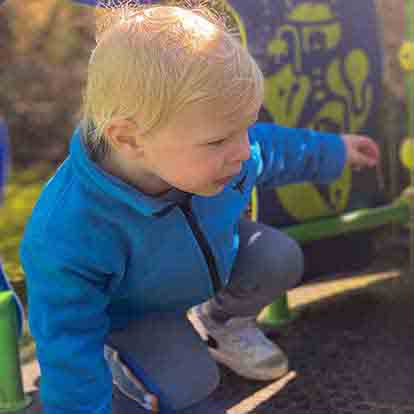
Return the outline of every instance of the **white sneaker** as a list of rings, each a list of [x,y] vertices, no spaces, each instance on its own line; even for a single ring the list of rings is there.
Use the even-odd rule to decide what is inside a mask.
[[[282,350],[275,344],[266,337],[256,324],[255,318],[251,317],[247,318],[233,318],[222,324],[216,322],[203,313],[201,304],[189,309],[188,318],[198,333],[208,344],[210,353],[215,360],[230,368],[242,377],[255,380],[272,380],[280,377],[287,373],[288,369],[288,359]]]

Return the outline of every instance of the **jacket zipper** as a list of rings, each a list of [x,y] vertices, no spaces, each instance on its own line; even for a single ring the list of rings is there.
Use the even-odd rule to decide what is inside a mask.
[[[197,220],[191,208],[191,198],[188,198],[184,203],[180,203],[179,206],[185,216],[196,239],[204,255],[208,268],[214,291],[216,294],[222,287],[222,285],[217,269],[216,261],[209,244],[199,225]]]

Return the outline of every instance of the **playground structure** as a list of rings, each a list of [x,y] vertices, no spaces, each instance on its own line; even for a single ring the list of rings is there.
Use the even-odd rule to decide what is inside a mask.
[[[0,366],[2,367],[0,371],[0,413],[9,413],[18,412],[31,404],[31,398],[25,395],[23,391],[22,378],[19,361],[18,340],[18,321],[15,303],[13,299],[13,293],[10,291],[0,292]]]
[[[316,188],[308,186],[277,191],[279,201],[292,221],[300,224],[290,224],[285,227],[286,232],[301,243],[361,230],[376,228],[389,223],[403,224],[410,223],[411,230],[414,216],[414,207],[412,187],[414,180],[414,151],[413,138],[407,138],[401,150],[401,158],[404,164],[411,172],[411,186],[399,198],[389,205],[348,211],[352,179],[350,172],[346,172],[339,182],[328,188]],[[303,114],[299,103],[286,101],[284,108],[284,118],[275,114],[274,119],[283,120],[287,123],[298,124],[302,119],[306,126],[329,127],[341,130],[345,128],[356,131],[364,127],[370,116],[376,110],[370,105],[376,102],[374,80],[366,73],[358,82],[359,93],[354,94],[348,80],[338,80],[341,70],[337,68],[347,63],[332,61],[323,69],[331,78],[325,78],[317,71],[312,83],[320,85],[320,81],[329,79],[325,89],[325,94],[334,98],[332,102],[320,106],[318,110],[309,115]],[[294,39],[299,39],[298,26],[309,36],[309,44],[320,45],[315,48],[321,53],[321,45],[339,45],[340,22],[333,10],[334,2],[320,1],[317,10],[320,15],[317,20],[310,23],[311,31],[302,19],[309,11],[311,2],[303,1],[285,1],[286,9],[278,15],[286,16],[290,24],[281,25],[276,34],[264,49],[274,57],[280,55],[281,60],[290,56],[298,57],[298,52],[289,55],[289,47]],[[24,396],[18,360],[18,345],[15,308],[11,303],[11,293],[0,293],[0,355],[6,357],[7,364],[0,361],[0,365],[6,367],[5,377],[0,376],[0,412],[16,412],[28,404],[28,399]],[[408,137],[414,137],[414,32],[412,21],[407,17],[407,41],[402,47],[400,52],[401,64],[406,72],[407,84],[407,101],[409,109],[408,130]],[[312,91],[302,72],[310,58],[305,56],[302,68],[297,69],[287,68],[282,63],[278,71],[273,77],[267,76],[267,88],[275,91],[275,85],[286,84],[286,79],[291,77],[294,91],[298,81],[311,91],[296,94],[303,104],[308,98],[318,103],[318,91]],[[269,325],[278,326],[291,318],[286,297],[282,297],[266,309],[262,322]],[[255,193],[252,199],[252,218],[261,220],[261,205],[266,201],[274,199],[274,190],[267,195]],[[310,211],[296,211],[295,194],[305,192],[312,201]],[[237,10],[237,20],[245,26],[242,32],[249,43],[249,25],[243,17],[242,8],[235,0],[231,5],[231,12]],[[352,64],[354,58],[364,69],[368,65],[369,55],[360,51],[355,54],[351,52],[346,55]],[[276,96],[269,93],[266,98],[266,107],[271,116],[276,109],[274,103]],[[414,15],[411,0],[407,0],[407,16]],[[339,82],[340,86],[333,92],[329,89],[334,81]],[[346,105],[346,94],[353,95],[348,98],[351,104]],[[323,38],[321,32],[328,33],[327,38]],[[413,252],[410,263],[414,266]],[[414,235],[410,244],[414,246]],[[338,109],[343,118],[337,115]],[[92,0],[83,2],[93,4]],[[346,91],[347,86],[352,92]],[[324,218],[327,214],[332,217]],[[294,111],[288,109],[294,107]]]

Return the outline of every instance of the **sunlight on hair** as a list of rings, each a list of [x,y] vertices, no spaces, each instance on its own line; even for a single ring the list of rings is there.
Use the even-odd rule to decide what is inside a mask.
[[[183,9],[175,8],[174,12],[180,19],[184,29],[187,31],[197,35],[197,34],[201,36],[205,39],[212,39],[216,36],[218,31],[216,26],[207,20],[206,18],[193,13],[188,12],[188,11]]]
[[[137,24],[138,22],[138,24],[143,22],[145,18],[144,17],[143,15],[138,15],[137,17],[136,15],[135,21]]]

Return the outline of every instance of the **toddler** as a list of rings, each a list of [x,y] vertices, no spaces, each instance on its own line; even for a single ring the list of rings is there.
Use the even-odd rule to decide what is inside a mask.
[[[36,341],[41,373],[41,395],[45,414],[110,414],[112,409],[112,381],[140,409],[181,411],[205,397],[217,383],[210,361],[217,360],[245,378],[270,381],[287,373],[288,361],[282,349],[265,337],[254,322],[259,310],[300,282],[303,265],[302,252],[296,243],[278,230],[242,219],[254,185],[273,187],[306,181],[328,183],[341,175],[346,163],[358,167],[374,166],[379,158],[377,146],[369,137],[331,134],[255,122],[263,100],[263,75],[253,58],[213,15],[201,10],[169,6],[148,6],[115,10],[111,21],[102,27],[89,62],[82,123],[72,137],[69,156],[46,185],[34,209],[21,245],[21,259],[27,276],[30,326]],[[161,330],[155,321],[146,323],[153,315],[180,315]],[[184,316],[187,310],[192,323],[206,343],[202,348],[197,345],[192,328]],[[190,382],[177,368],[186,362],[196,374]],[[152,370],[145,364],[152,358]]]

